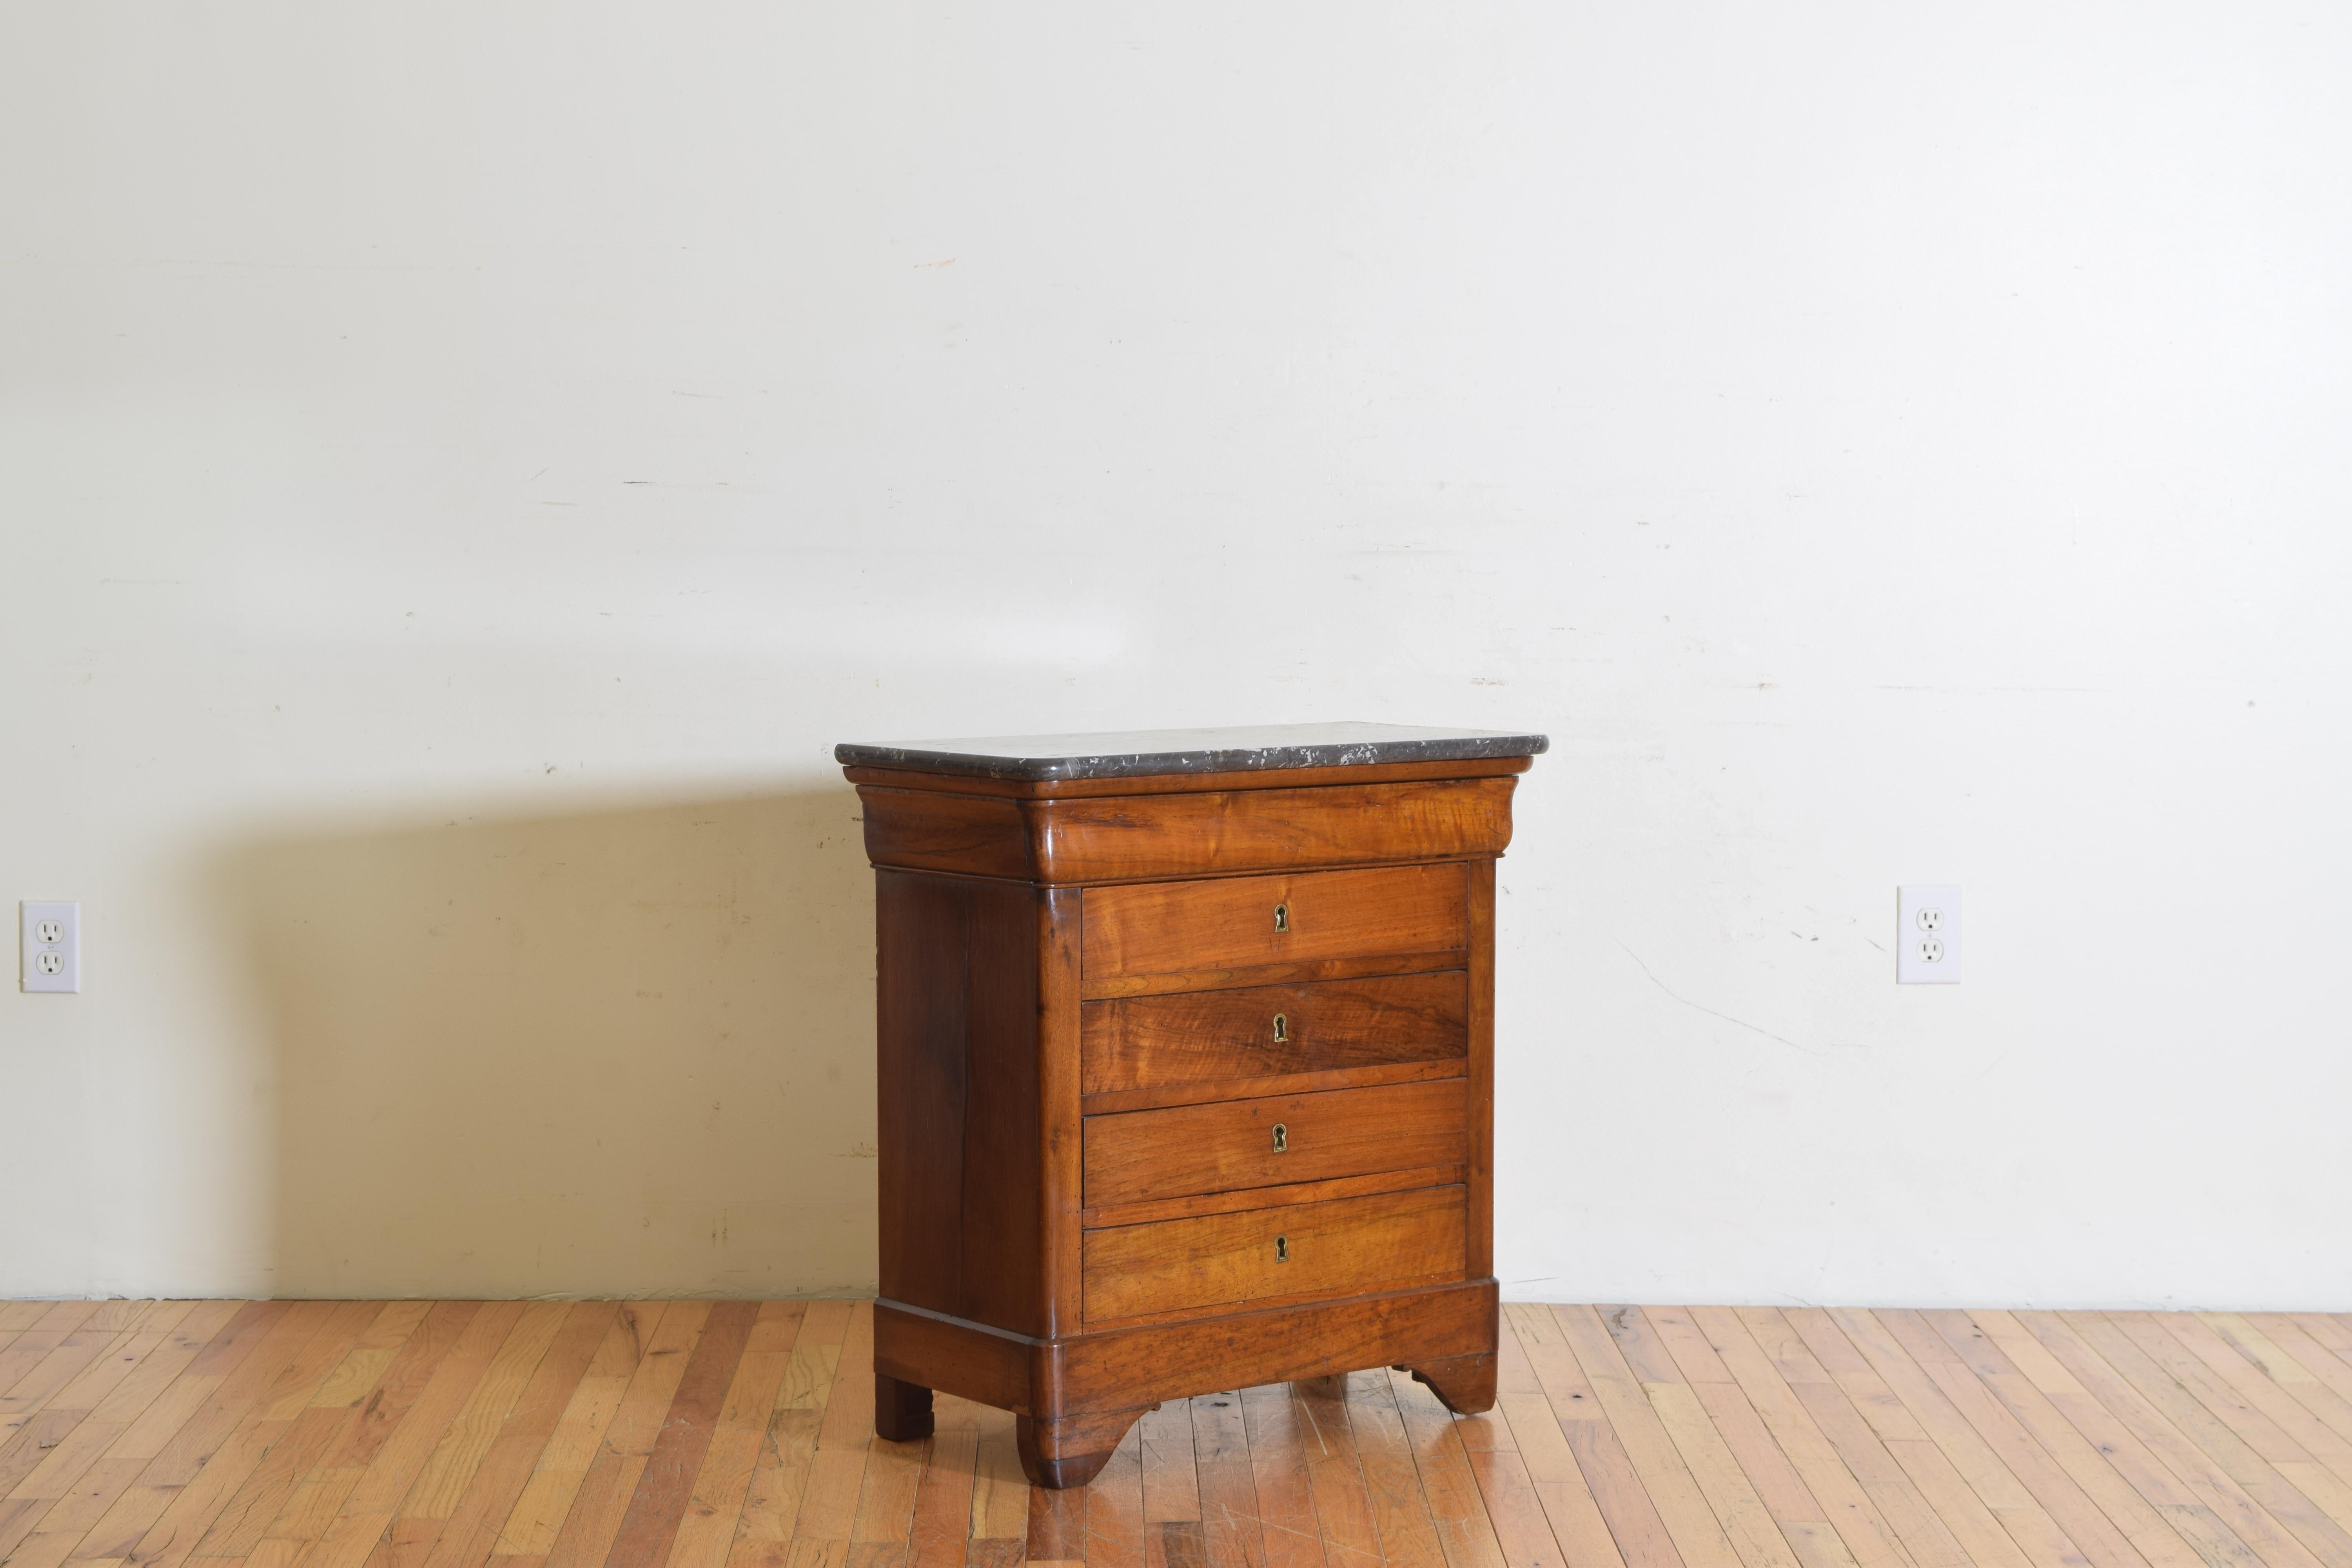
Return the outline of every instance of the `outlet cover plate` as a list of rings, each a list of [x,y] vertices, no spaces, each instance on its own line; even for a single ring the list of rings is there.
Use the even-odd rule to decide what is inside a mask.
[[[1903,984],[1958,984],[1961,977],[1962,931],[1960,887],[1947,885],[1913,885],[1898,887],[1898,924],[1896,935],[1897,983]]]
[[[26,900],[20,903],[21,989],[27,993],[78,993],[81,990],[79,902]]]

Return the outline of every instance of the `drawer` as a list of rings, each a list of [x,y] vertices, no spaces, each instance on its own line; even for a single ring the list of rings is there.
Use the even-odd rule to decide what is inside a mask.
[[[1465,1163],[1468,1161],[1467,1083],[1463,1078],[1433,1081],[1216,1102],[1087,1117],[1084,1124],[1084,1201],[1088,1207]]]
[[[1211,868],[1222,874],[1404,863],[1499,855],[1507,846],[1514,779],[1508,776],[1312,787],[1047,799],[1024,807],[1042,879],[1087,882],[1201,875]]]
[[[1096,1094],[1176,1084],[1214,1082],[1362,1067],[1459,1059],[1466,1056],[1468,983],[1465,972],[1452,972],[1298,985],[1267,985],[1092,1002],[1081,1005],[1082,1093]]]
[[[1091,888],[1084,894],[1082,976],[1088,983],[1134,976],[1301,963],[1335,959],[1372,959],[1463,952],[1468,942],[1467,872],[1461,863]],[[1213,973],[1200,975],[1202,989],[1218,983]]]
[[[1237,1307],[1257,1300],[1349,1295],[1465,1277],[1466,1190],[1459,1184],[1092,1231],[1085,1235],[1082,1268],[1086,1319],[1097,1321],[1216,1307]]]

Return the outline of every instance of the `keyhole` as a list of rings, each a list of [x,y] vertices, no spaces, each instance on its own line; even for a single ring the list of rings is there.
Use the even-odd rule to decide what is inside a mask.
[[[1275,1123],[1272,1129],[1272,1139],[1274,1152],[1285,1152],[1287,1149],[1286,1123]]]
[[[1287,1043],[1289,1039],[1286,1014],[1277,1013],[1273,1017],[1273,1042],[1277,1043]]]
[[[1289,931],[1289,912],[1287,903],[1276,904],[1274,913],[1274,929],[1278,932],[1286,932]]]
[[[1276,1262],[1286,1262],[1289,1260],[1287,1242],[1286,1237],[1280,1236],[1276,1237]]]

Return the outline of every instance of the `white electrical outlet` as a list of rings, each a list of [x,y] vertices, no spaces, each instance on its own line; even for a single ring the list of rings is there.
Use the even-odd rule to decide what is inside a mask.
[[[1898,888],[1898,927],[1896,934],[1897,984],[1958,984],[1960,979],[1961,937],[1961,889],[1955,886],[1906,886]]]
[[[22,959],[21,989],[26,992],[79,993],[80,985],[79,904],[75,902],[26,900],[19,905]]]

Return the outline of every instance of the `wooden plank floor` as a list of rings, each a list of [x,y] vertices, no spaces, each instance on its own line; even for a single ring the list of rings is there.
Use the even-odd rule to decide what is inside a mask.
[[[1149,1568],[2352,1568],[2352,1316],[1509,1306],[1500,1401],[1490,1415],[1454,1419],[1415,1384],[1388,1372],[1205,1395],[1153,1412],[1084,1491],[1033,1492],[1020,1479],[1008,1415],[942,1396],[932,1440],[896,1446],[871,1437],[870,1310],[849,1302],[205,1302],[0,1303],[0,1561],[16,1568],[100,1563],[321,1568],[1008,1568],[1024,1561]]]

